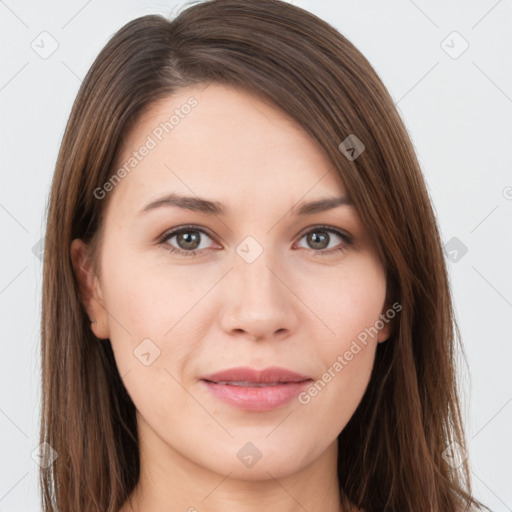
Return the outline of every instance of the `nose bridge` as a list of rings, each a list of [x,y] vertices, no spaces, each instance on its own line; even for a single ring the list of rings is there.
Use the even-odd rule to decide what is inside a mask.
[[[242,284],[242,289],[243,295],[254,298],[259,298],[269,300],[281,298],[282,289],[280,289],[283,285],[275,275],[276,269],[280,267],[276,254],[276,250],[269,245],[269,236],[265,240],[265,246],[252,236],[248,236],[236,247],[235,271]]]
[[[229,298],[225,305],[223,317],[223,328],[228,331],[241,330],[257,338],[267,338],[279,330],[291,328],[293,321],[292,306],[290,302],[292,295],[281,279],[286,282],[286,276],[280,276],[283,267],[279,264],[276,250],[265,247],[253,237],[247,237],[237,246],[228,291]]]

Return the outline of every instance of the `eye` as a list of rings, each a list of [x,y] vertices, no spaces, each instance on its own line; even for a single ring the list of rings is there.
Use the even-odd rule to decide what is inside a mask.
[[[196,250],[202,250],[206,248],[201,246],[201,240],[203,236],[211,239],[211,237],[202,229],[195,226],[184,226],[165,233],[159,238],[159,244],[166,244],[168,249],[172,253],[176,253],[183,256],[196,256]],[[176,244],[179,246],[177,247],[167,242],[176,237]]]
[[[202,243],[202,237],[212,239],[205,230],[196,226],[192,225],[190,226],[182,226],[165,233],[158,239],[159,244],[164,245],[169,252],[179,254],[180,256],[193,257],[197,255],[197,251],[201,251],[207,249]],[[337,229],[330,226],[317,226],[303,234],[300,239],[305,238],[310,247],[305,247],[318,255],[328,255],[344,251],[353,243],[351,237]],[[329,248],[334,233],[334,241],[338,240],[338,246]],[[174,244],[169,243],[175,238]]]
[[[306,242],[311,247],[305,247],[320,255],[327,255],[344,251],[351,245],[352,241],[350,237],[337,229],[327,226],[318,226],[301,235],[301,240],[306,237]],[[332,240],[332,234],[335,234],[334,239],[338,238],[342,243],[339,247],[335,245],[333,249],[332,245],[329,250],[323,250],[328,248]]]

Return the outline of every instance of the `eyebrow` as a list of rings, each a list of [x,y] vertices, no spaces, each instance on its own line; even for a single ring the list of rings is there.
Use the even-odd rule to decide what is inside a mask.
[[[165,207],[176,207],[208,215],[222,215],[225,211],[225,207],[221,202],[208,200],[204,198],[189,196],[184,196],[174,193],[170,193],[147,204],[144,207],[139,213],[139,215]],[[292,213],[299,216],[323,212],[344,205],[353,206],[351,199],[346,196],[334,197],[323,198],[302,204],[292,209]]]

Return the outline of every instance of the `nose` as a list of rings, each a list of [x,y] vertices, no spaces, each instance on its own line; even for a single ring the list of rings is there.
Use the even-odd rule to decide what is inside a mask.
[[[224,332],[233,335],[245,336],[255,341],[283,339],[291,334],[296,329],[298,317],[297,306],[300,302],[287,282],[291,279],[284,266],[270,255],[271,250],[264,250],[260,256],[254,261],[248,262],[237,254],[234,260],[234,267],[229,273],[223,284],[222,312],[220,316],[221,326]]]

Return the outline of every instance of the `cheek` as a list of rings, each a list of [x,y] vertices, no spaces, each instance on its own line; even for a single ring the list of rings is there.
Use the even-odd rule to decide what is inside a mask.
[[[122,244],[117,244],[112,236],[109,244],[105,244],[102,265],[103,270],[102,291],[107,312],[111,343],[121,375],[165,366],[162,362],[169,357],[167,345],[171,337],[173,327],[185,313],[182,296],[187,294],[186,284],[177,279],[170,283],[162,279],[157,268],[148,266],[140,256],[135,256],[128,251],[116,250]],[[175,356],[179,356],[179,350],[174,350]]]
[[[321,370],[309,387],[304,390],[298,397],[298,401],[303,412],[303,418],[307,418],[311,429],[318,428],[319,419],[322,419],[324,435],[329,438],[334,439],[344,428],[354,413],[360,402],[368,385],[372,371],[377,343],[375,337],[367,333],[363,336],[352,336],[351,333],[360,332],[356,320],[351,320],[348,327],[343,325],[338,326],[340,332],[335,341],[329,342],[324,340],[319,343],[315,356],[322,361]],[[359,318],[360,325],[364,325]]]
[[[170,411],[183,410],[190,406],[190,397],[180,383],[185,381],[183,373],[196,350],[197,334],[191,331],[186,311],[190,309],[189,303],[197,293],[190,290],[190,283],[178,278],[169,283],[159,275],[157,269],[138,264],[127,257],[122,257],[105,277],[104,294],[109,314],[110,341],[119,373],[127,390],[139,413],[151,424],[168,425]]]
[[[105,247],[103,267],[105,269],[103,286],[105,302],[110,314],[109,325],[119,332],[120,324],[135,337],[149,337],[162,338],[172,327],[175,322],[186,313],[187,307],[201,291],[190,273],[183,272],[183,267],[176,266],[169,272],[169,265],[160,262],[156,264],[142,253],[138,254],[134,252],[116,250],[114,243],[109,247]]]
[[[215,321],[215,312],[209,299],[202,300],[211,286],[212,279],[197,280],[197,272],[175,264],[174,268],[165,263],[147,264],[149,258],[113,250],[114,244],[104,250],[104,279],[102,284],[109,317],[110,340],[120,375],[129,375],[125,384],[136,405],[147,403],[147,397],[179,393],[180,387],[176,380],[185,383],[189,382],[190,363],[197,355],[206,328]]]
[[[375,326],[384,307],[386,291],[386,283],[383,269],[371,255],[361,255],[346,261],[347,265],[341,265],[337,268],[330,268],[328,272],[317,274],[313,278],[309,277],[303,285],[305,295],[307,290],[308,303],[327,329],[326,336],[321,337],[326,340],[324,347],[331,358],[333,351],[343,351],[348,350],[351,341],[359,337],[361,341],[371,342],[375,334]]]
[[[312,418],[329,418],[333,435],[342,430],[353,414],[364,394],[370,378],[374,362],[378,331],[376,325],[384,306],[386,290],[385,276],[380,267],[373,258],[360,259],[359,264],[332,275],[330,281],[324,280],[322,288],[317,288],[313,297],[318,312],[320,312],[323,323],[328,326],[327,335],[319,336],[314,355],[322,361],[323,373],[317,375],[317,380],[298,398]]]

